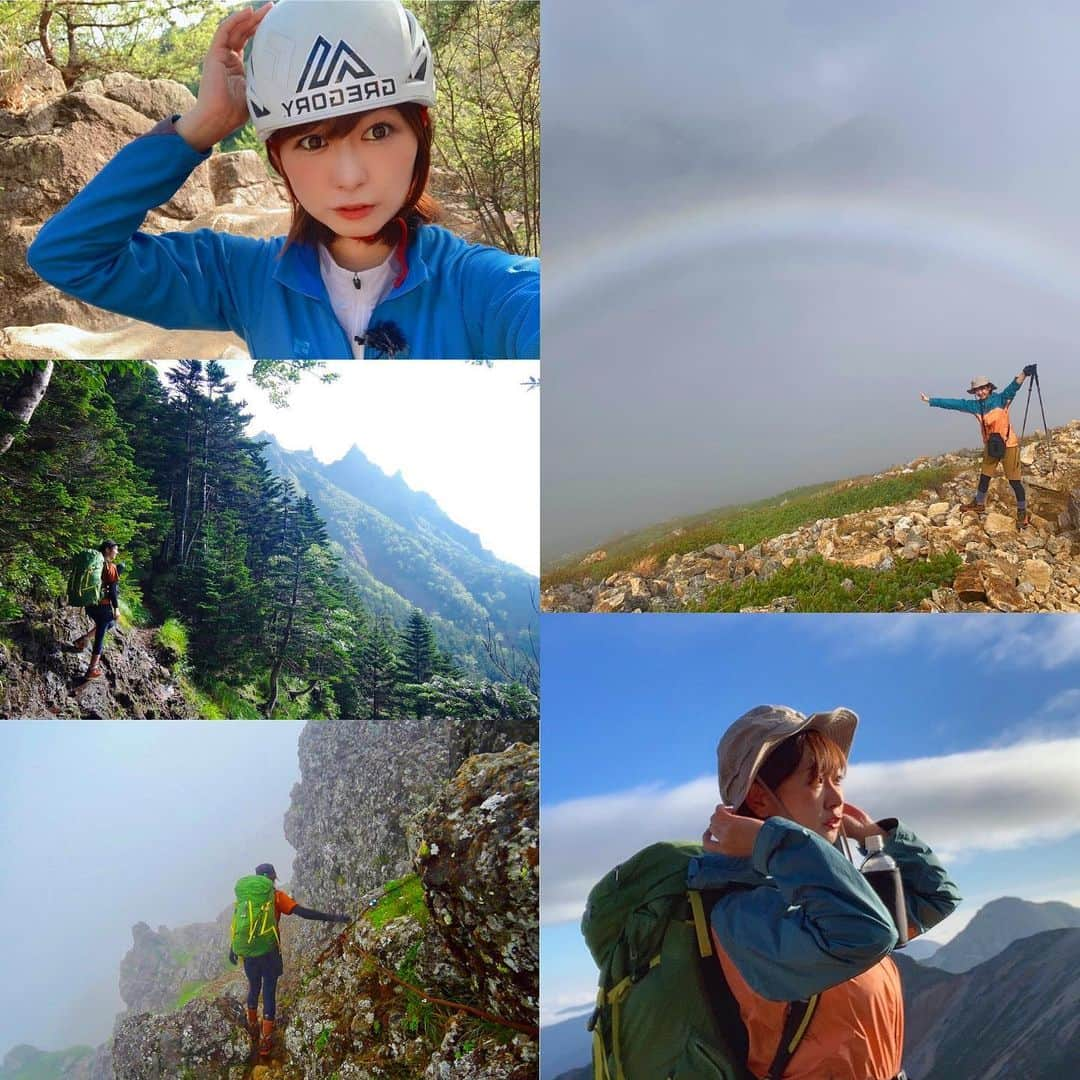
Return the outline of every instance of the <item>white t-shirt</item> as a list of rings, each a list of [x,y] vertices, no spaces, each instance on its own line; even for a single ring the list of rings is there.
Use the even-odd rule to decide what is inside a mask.
[[[373,310],[390,290],[398,270],[396,257],[393,252],[379,265],[363,271],[352,271],[338,265],[325,245],[319,245],[319,262],[321,276],[326,286],[334,313],[349,338],[354,358],[363,358],[364,352],[363,337],[366,333]]]

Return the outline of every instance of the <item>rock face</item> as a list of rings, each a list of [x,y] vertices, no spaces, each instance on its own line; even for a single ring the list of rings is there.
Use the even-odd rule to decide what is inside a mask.
[[[413,819],[469,755],[501,750],[516,742],[535,742],[539,735],[536,713],[524,721],[493,715],[477,723],[475,717],[398,718],[381,724],[346,719],[306,725],[299,742],[300,779],[285,819],[285,836],[296,850],[292,886],[300,901],[328,911],[341,910],[374,888],[409,871],[417,842],[410,834]]]
[[[119,979],[120,994],[130,1012],[163,1012],[173,1008],[182,989],[190,984],[207,982],[222,973],[227,952],[228,930],[232,909],[223,912],[216,923],[191,924],[172,931],[164,926],[155,931],[142,921],[133,927],[133,946],[121,963]]]
[[[504,1018],[530,1023],[538,1011],[536,992],[539,974],[536,905],[539,853],[536,811],[540,797],[537,752],[521,744],[499,755],[479,755],[466,761],[453,781],[418,819],[417,826],[422,837],[416,862],[436,930],[461,969],[469,973],[486,1009]]]
[[[26,251],[42,222],[71,200],[120,148],[164,118],[188,110],[196,99],[184,85],[167,80],[145,80],[120,71],[79,85],[69,91],[38,69],[30,92],[10,97],[0,115],[0,326],[31,326],[43,323],[61,323],[92,331],[116,330],[131,321],[71,299],[41,281],[25,264]],[[286,205],[284,190],[252,150],[216,155],[198,167],[170,201],[149,214],[143,228],[151,233],[180,228],[219,205],[257,205],[272,210]]]
[[[435,1080],[447,1077],[527,1080],[537,1074],[537,1047],[534,1037],[505,1028],[502,1039],[481,1027],[469,1012],[425,1001],[401,982],[448,1001],[472,1003],[498,1019],[535,1025],[538,988],[537,939],[538,872],[535,865],[538,817],[538,750],[520,744],[500,753],[470,758],[419,817],[418,826],[425,836],[415,865],[425,889],[425,910],[406,913],[377,929],[363,917],[343,935],[339,954],[322,961],[294,1005],[283,1037],[293,1077],[343,1077],[412,1076]],[[464,919],[459,925],[447,924],[447,917]]]
[[[960,505],[972,497],[981,456],[954,454],[919,460],[876,475],[873,480],[942,467],[960,469],[955,477],[903,503],[813,522],[790,533],[765,540],[751,548],[715,544],[700,551],[671,555],[664,564],[645,570],[646,559],[635,570],[619,571],[597,583],[584,576],[579,582],[549,587],[542,591],[542,609],[547,612],[654,612],[686,610],[699,606],[718,585],[767,580],[782,569],[816,556],[839,564],[887,571],[901,561],[924,561],[947,550],[960,554],[965,563],[952,588],[937,589],[921,606],[922,611],[1080,611],[1080,420],[1053,431],[1053,474],[1043,442],[1024,446],[1026,489],[1033,523],[1023,531],[1017,528],[1014,499],[1005,479],[997,476],[992,482],[986,515],[961,514]],[[785,597],[755,611],[798,611],[798,597]],[[595,560],[596,552],[581,561],[582,569]]]
[[[69,718],[106,719],[178,719],[195,715],[174,676],[155,654],[155,631],[134,628],[110,630],[102,659],[103,677],[81,685],[90,657],[89,647],[78,655],[63,648],[89,629],[89,620],[81,608],[28,607],[28,619],[8,629],[13,645],[0,644],[0,718],[44,719]]]
[[[195,1000],[176,1013],[167,1015],[139,1014],[122,1018],[115,1027],[113,1045],[113,1067],[116,1080],[175,1080],[186,1077],[201,1080],[238,1080],[245,1075],[251,1052],[251,1041],[245,1027],[243,1006],[227,998],[213,1001]]]
[[[279,995],[278,1030],[271,1059],[249,1075],[294,1080],[414,1077],[433,1080],[533,1080],[539,1071],[536,1036],[538,875],[536,863],[538,814],[538,750],[518,743],[499,753],[469,757],[450,782],[437,785],[409,831],[423,834],[411,881],[424,891],[397,908],[393,888],[364,906],[359,918],[317,955],[306,955],[299,985]],[[203,995],[169,1016],[144,1013],[122,1017],[114,1033],[113,1059],[117,1080],[148,1080],[187,1076],[210,1080],[240,1080],[246,1073],[250,1044],[233,974],[223,996]]]

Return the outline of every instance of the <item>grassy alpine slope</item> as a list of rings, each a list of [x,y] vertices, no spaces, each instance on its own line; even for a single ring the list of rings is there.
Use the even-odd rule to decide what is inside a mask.
[[[714,509],[701,514],[668,521],[620,538],[600,548],[607,556],[583,566],[581,554],[560,561],[542,575],[544,589],[586,578],[597,582],[618,571],[657,567],[673,554],[685,554],[717,544],[751,546],[817,520],[899,503],[954,476],[958,469],[942,467],[902,475],[839,481],[797,488],[758,502]]]
[[[788,612],[863,611],[1080,611],[1080,421],[1072,421],[1046,435],[1040,432],[1026,440],[1021,453],[1028,517],[1018,520],[1016,497],[1003,476],[993,477],[982,514],[963,509],[973,499],[982,454],[968,449],[895,466],[878,474],[797,490],[750,505],[724,508],[669,522],[618,539],[591,554],[561,561],[543,575],[542,610],[553,612],[783,611]]]

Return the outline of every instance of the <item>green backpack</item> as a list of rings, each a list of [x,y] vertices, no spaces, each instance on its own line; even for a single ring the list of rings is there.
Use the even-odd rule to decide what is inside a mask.
[[[262,875],[251,875],[240,878],[236,883],[234,891],[236,899],[231,925],[231,948],[238,957],[256,957],[268,953],[279,944],[275,907],[275,888],[272,880]]]
[[[590,892],[582,924],[583,935],[600,972],[597,1006],[588,1025],[593,1035],[594,1080],[754,1080],[746,1067],[748,1040],[738,1009],[713,950],[709,927],[709,911],[722,893],[690,891],[686,884],[689,861],[703,853],[702,846],[688,843],[657,843],[644,849],[606,875]],[[770,1076],[779,1078],[807,1029],[817,996],[808,1003],[792,1003]]]
[[[67,584],[68,603],[72,605],[84,607],[96,605],[101,601],[102,587],[102,577],[105,561],[102,553],[94,549],[87,549],[80,552],[73,558]]]

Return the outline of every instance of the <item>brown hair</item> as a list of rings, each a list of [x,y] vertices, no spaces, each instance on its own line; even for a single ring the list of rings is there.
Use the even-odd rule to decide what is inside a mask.
[[[417,137],[418,145],[411,184],[404,204],[399,211],[372,239],[395,246],[402,239],[397,218],[404,218],[408,229],[436,221],[440,214],[439,203],[426,190],[430,172],[433,128],[427,108],[411,101],[393,106]],[[328,244],[336,235],[329,227],[310,216],[297,200],[281,164],[280,147],[286,140],[317,132],[329,139],[343,138],[351,132],[365,114],[360,112],[319,121],[312,121],[277,130],[270,135],[267,141],[268,156],[272,165],[284,181],[292,204],[292,220],[285,247],[298,242],[314,246],[319,243]]]
[[[797,770],[805,751],[809,751],[811,767],[811,781],[816,782],[826,776],[841,774],[846,770],[846,761],[843,751],[835,741],[817,729],[805,729],[778,744],[769,754],[756,774],[755,779],[760,779],[772,792]],[[756,816],[745,801],[737,812],[749,816]]]

